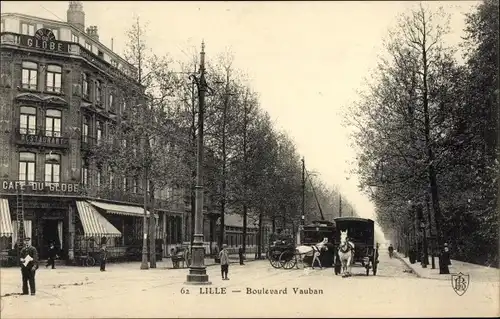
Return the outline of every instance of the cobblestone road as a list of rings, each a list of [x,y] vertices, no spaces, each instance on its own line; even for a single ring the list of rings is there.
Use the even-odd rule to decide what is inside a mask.
[[[403,272],[406,267],[399,259],[389,259],[387,254],[381,254],[378,276],[365,276],[364,267],[353,267],[353,277],[343,278],[334,275],[332,269],[314,270],[284,270],[272,268],[267,261],[254,261],[242,266],[235,264],[230,266],[230,281],[221,281],[218,267],[208,267],[207,271],[212,282],[211,286],[189,286],[184,284],[188,270],[156,269],[141,271],[138,263],[124,264],[109,264],[107,272],[101,273],[98,268],[62,267],[54,271],[43,269],[37,272],[37,296],[4,296],[20,291],[20,271],[16,269],[1,269],[2,318],[151,317],[266,317],[289,316],[297,317],[326,316],[358,317],[368,316],[498,316],[499,283],[471,282],[468,291],[461,297],[452,290],[451,282],[417,278],[412,274]],[[219,293],[225,288],[225,294],[205,294],[207,287]],[[29,302],[31,311],[24,310]],[[283,294],[268,294],[272,291]]]

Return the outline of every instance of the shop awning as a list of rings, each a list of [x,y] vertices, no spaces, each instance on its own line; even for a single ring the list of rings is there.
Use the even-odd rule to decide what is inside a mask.
[[[84,201],[77,201],[76,204],[77,208],[83,228],[85,237],[93,237],[97,238],[104,237],[121,237],[122,235],[120,231],[118,230],[96,210],[93,206],[88,203]]]
[[[95,201],[87,201],[91,204],[101,209],[106,210],[107,213],[111,214],[126,215],[131,216],[142,217],[144,213],[144,209],[141,207],[125,205],[112,204],[103,202]],[[148,210],[147,212],[147,216],[149,216],[150,212]],[[155,217],[159,217],[156,214]]]
[[[8,200],[4,198],[0,198],[0,237],[11,237],[13,234],[13,229],[11,220],[9,204]]]

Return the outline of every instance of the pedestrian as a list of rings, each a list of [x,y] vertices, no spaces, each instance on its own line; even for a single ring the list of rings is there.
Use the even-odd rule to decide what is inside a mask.
[[[46,269],[49,266],[53,266],[50,268],[55,269],[56,250],[55,247],[54,242],[50,244],[49,253],[49,257],[46,265]]]
[[[240,264],[240,265],[244,265],[244,259],[245,259],[243,247],[241,245],[238,251]]]
[[[24,239],[24,246],[20,253],[20,259],[22,278],[22,295],[28,295],[28,283],[30,292],[31,290],[31,295],[35,295],[36,291],[35,284],[35,274],[38,267],[38,255],[37,251],[35,247],[31,246],[31,239],[28,237]]]
[[[229,257],[226,244],[223,244],[222,250],[219,252],[219,256],[221,267],[221,271],[222,279],[225,280],[229,280],[228,275],[229,261]]]
[[[449,267],[448,267],[450,263],[449,251],[446,243],[445,243],[443,248],[441,251],[439,258],[439,262],[440,274],[450,274],[449,269]]]
[[[393,253],[394,249],[391,243],[388,248],[390,258],[394,257],[393,256]]]
[[[106,261],[107,257],[106,244],[102,244],[101,246],[100,253],[100,271],[105,271]]]

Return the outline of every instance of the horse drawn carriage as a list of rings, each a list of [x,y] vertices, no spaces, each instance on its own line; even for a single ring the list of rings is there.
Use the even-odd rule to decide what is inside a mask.
[[[283,266],[280,261],[280,257],[284,252],[289,251],[293,251],[295,246],[293,242],[293,238],[279,234],[277,235],[272,235],[270,240],[269,245],[267,256],[270,263],[274,268],[282,268]]]
[[[336,226],[335,250],[337,254],[335,262],[335,274],[337,275],[342,272],[343,276],[350,276],[350,269],[352,264],[359,263],[366,269],[366,275],[369,275],[370,268],[375,276],[377,272],[379,252],[375,242],[374,220],[355,217],[339,217],[334,219]]]
[[[271,264],[275,268],[291,269],[297,266],[299,262],[308,266],[314,267],[315,258],[319,263],[320,267],[324,266],[328,267],[333,265],[334,257],[333,248],[334,232],[335,228],[333,222],[323,221],[317,221],[312,224],[304,227],[304,237],[301,241],[301,245],[296,246],[292,238],[274,241],[274,245],[269,248],[268,258]]]

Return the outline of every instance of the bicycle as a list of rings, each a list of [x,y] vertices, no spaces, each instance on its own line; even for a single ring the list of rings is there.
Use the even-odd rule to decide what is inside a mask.
[[[95,266],[96,262],[95,258],[94,258],[88,253],[86,257],[84,257],[83,264],[84,262],[84,266],[89,267]]]

